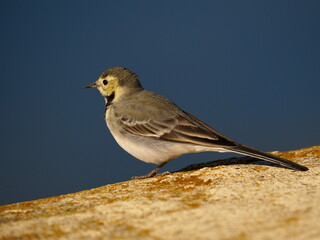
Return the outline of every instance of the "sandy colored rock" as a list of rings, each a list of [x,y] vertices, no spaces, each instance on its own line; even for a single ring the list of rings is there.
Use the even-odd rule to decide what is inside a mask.
[[[306,172],[294,171],[282,168],[260,161],[253,161],[248,158],[234,158],[190,166],[182,171],[167,175],[141,180],[132,180],[67,195],[8,205],[0,207],[0,239],[160,239],[210,239],[233,240],[298,239],[305,240],[320,239],[320,146],[285,152],[274,152],[274,154],[290,159],[307,166],[310,170]]]

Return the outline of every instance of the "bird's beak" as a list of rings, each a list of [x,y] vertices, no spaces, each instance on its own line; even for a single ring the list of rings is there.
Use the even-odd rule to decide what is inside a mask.
[[[99,85],[95,82],[91,84],[84,87],[85,88],[97,88],[98,86]]]

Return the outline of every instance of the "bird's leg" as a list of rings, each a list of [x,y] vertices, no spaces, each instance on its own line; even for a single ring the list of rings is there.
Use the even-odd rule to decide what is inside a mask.
[[[167,163],[170,161],[165,161],[167,162],[164,162],[160,164],[154,169],[149,173],[143,176],[133,176],[132,179],[142,179],[149,178],[155,176],[158,171]]]

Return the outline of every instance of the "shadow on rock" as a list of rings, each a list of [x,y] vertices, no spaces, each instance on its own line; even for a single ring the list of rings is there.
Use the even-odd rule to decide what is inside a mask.
[[[230,158],[206,162],[195,164],[190,165],[174,172],[186,172],[196,170],[207,167],[214,167],[230,165],[241,165],[245,164],[256,165],[270,166],[289,169],[283,166],[276,164],[275,164],[261,160],[249,157],[244,157],[236,158],[238,157],[234,157]]]

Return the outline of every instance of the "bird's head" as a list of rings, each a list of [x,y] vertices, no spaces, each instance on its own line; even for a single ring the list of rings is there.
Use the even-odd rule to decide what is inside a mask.
[[[138,76],[133,72],[128,69],[121,67],[114,67],[109,69],[101,74],[97,81],[85,87],[86,88],[97,88],[102,95],[106,100],[108,102],[116,101],[119,99],[123,98],[143,89],[140,83]]]

